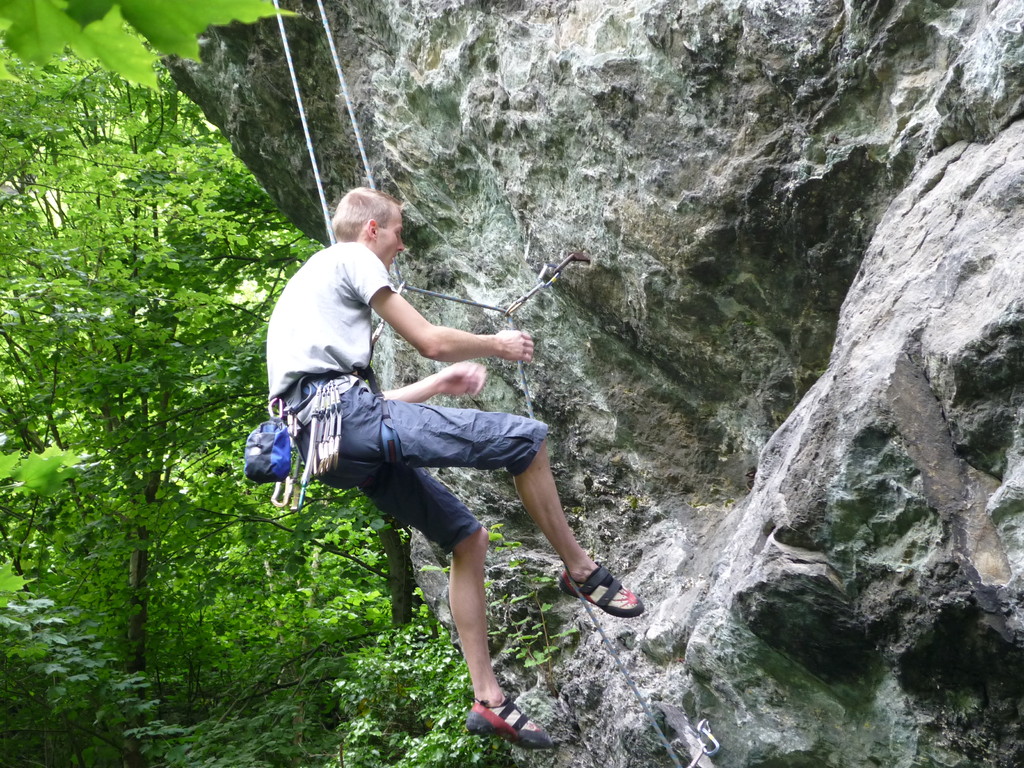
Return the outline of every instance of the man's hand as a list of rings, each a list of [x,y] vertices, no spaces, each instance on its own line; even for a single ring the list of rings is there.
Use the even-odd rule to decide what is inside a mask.
[[[527,333],[522,331],[509,329],[500,332],[495,335],[499,345],[498,356],[503,359],[513,361],[530,362],[533,356],[534,344],[531,336]]]
[[[484,366],[474,362],[461,362],[452,365],[435,374],[437,380],[438,394],[444,394],[453,396],[466,395],[477,395],[482,390],[487,378],[487,373]]]
[[[424,402],[439,394],[454,396],[479,394],[485,384],[487,376],[486,369],[481,364],[470,362],[461,362],[452,365],[413,384],[394,390],[389,390],[383,394],[386,399],[399,400],[410,402]]]
[[[498,357],[509,361],[532,362],[534,343],[529,334],[518,330],[507,329],[495,334],[476,334],[430,323],[402,296],[396,293],[389,287],[381,287],[369,302],[374,311],[423,356],[433,360],[452,363],[486,357]]]

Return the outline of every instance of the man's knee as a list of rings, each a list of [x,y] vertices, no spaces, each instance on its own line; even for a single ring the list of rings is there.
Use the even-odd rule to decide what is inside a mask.
[[[482,526],[475,531],[467,536],[455,546],[454,550],[455,554],[479,554],[486,551],[489,545],[489,534],[486,528]]]
[[[548,462],[546,444],[546,437],[540,443],[536,452],[533,456],[528,465],[519,473],[514,473],[514,477],[519,477],[526,474],[528,471],[544,467]]]

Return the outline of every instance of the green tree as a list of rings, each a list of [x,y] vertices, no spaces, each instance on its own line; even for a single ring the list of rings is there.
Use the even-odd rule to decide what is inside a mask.
[[[267,488],[243,484],[239,461],[246,432],[264,417],[264,330],[271,305],[291,272],[318,246],[291,228],[195,107],[169,88],[146,89],[68,57],[38,68],[8,58],[14,80],[0,81],[0,256],[7,279],[0,289],[0,430],[7,437],[0,456],[0,705],[0,766],[336,766],[340,747],[347,767],[396,765],[497,764],[500,754],[461,731],[467,685],[463,665],[422,604],[410,606],[423,629],[392,628],[387,555],[377,532],[388,529],[367,501],[318,487],[301,514],[267,504]]]
[[[179,100],[175,91],[138,88],[69,58],[39,70],[10,65],[20,79],[3,83],[1,238],[7,280],[2,290],[0,421],[14,448],[37,453],[52,445],[85,456],[82,473],[63,494],[12,497],[6,504],[1,544],[15,571],[64,610],[81,612],[126,675],[142,684],[157,654],[148,645],[153,628],[190,617],[193,604],[174,616],[165,598],[181,565],[231,520],[256,517],[255,500],[239,499],[236,467],[239,426],[258,416],[264,390],[261,336],[272,288],[312,246],[287,225],[193,105]],[[99,711],[89,748],[114,747],[129,765],[143,765],[148,735],[164,738],[154,706],[142,701],[105,708],[67,687],[49,686],[48,713],[67,722],[88,722]],[[63,726],[64,750],[85,754],[75,728]],[[190,578],[208,582],[200,571],[189,569]]]
[[[19,57],[42,65],[68,48],[85,60],[98,60],[106,69],[134,82],[156,89],[158,80],[153,66],[157,59],[156,52],[196,59],[200,56],[196,37],[212,24],[225,24],[232,21],[249,22],[278,13],[266,0],[173,0],[162,2],[151,0],[0,0],[0,31],[5,31],[4,42]],[[0,61],[0,78],[9,77],[9,72]]]

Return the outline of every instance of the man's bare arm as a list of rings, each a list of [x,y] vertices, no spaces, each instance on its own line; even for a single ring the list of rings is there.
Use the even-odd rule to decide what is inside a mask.
[[[371,308],[424,357],[443,362],[456,362],[485,357],[498,357],[506,360],[528,362],[532,360],[534,344],[528,333],[515,330],[507,330],[494,334],[474,334],[444,326],[435,325],[426,320],[409,302],[389,288],[382,288],[371,298]]]
[[[384,398],[392,400],[400,400],[408,402],[424,402],[434,396],[440,394],[455,396],[466,395],[477,395],[483,388],[487,376],[485,368],[480,364],[469,362],[460,362],[446,368],[413,384],[384,392]]]

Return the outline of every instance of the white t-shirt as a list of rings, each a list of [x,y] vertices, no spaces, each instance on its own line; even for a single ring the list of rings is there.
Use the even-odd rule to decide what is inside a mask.
[[[347,242],[336,244],[314,254],[289,281],[276,304],[269,322],[267,341],[268,380],[270,398],[281,397],[303,376],[335,372],[346,373],[370,365],[372,322],[369,301],[383,286],[394,290],[385,266],[376,255],[362,244]]]

